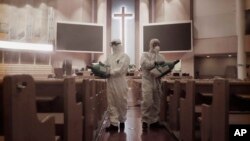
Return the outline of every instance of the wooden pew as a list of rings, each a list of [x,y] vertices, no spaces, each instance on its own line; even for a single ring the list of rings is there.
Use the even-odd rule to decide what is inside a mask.
[[[166,85],[167,85],[168,89],[173,89],[173,93],[170,98],[169,105],[169,122],[170,126],[170,130],[173,132],[176,137],[181,139],[182,140],[195,140],[195,128],[197,123],[198,123],[196,119],[197,113],[200,114],[201,110],[201,106],[196,105],[205,102],[212,103],[208,100],[200,97],[200,93],[212,95],[213,89],[213,82],[212,80],[206,81],[208,80],[195,80],[195,82],[188,82],[189,83],[194,83],[192,84],[188,84],[192,86],[186,87],[185,86],[187,82],[186,81],[181,80],[180,82],[176,81],[168,81]],[[230,88],[230,95],[237,94],[242,94],[242,92],[245,96],[250,90],[246,88],[244,83],[239,84],[235,82],[230,83],[231,87]],[[204,139],[204,132],[209,129],[207,128],[210,126],[202,124],[201,122],[203,129],[201,133]],[[238,117],[239,116],[234,114],[233,116],[230,116],[230,120],[231,118],[233,123]],[[209,110],[205,106],[204,110],[208,111],[204,113],[201,114],[209,115]],[[183,90],[186,94],[186,98],[182,98]],[[180,134],[179,136],[178,129],[178,124],[180,124]],[[180,99],[180,105],[178,105],[178,96]],[[245,118],[241,121],[246,121],[250,118]],[[230,113],[236,113],[239,111],[233,111],[235,112],[230,111]],[[208,115],[202,118],[207,120]],[[206,134],[205,136],[209,137],[210,136]],[[194,88],[191,91],[190,88]],[[181,112],[179,113],[178,108]],[[178,114],[179,114],[181,115],[179,117]],[[208,123],[210,122],[212,121],[208,121]],[[245,110],[244,113],[246,113]]]
[[[202,95],[205,94],[212,95],[213,89],[213,81],[211,80],[190,80],[186,82],[184,82],[186,86],[185,89],[185,98],[181,98],[180,101],[180,139],[184,141],[194,140],[198,140],[200,139],[200,135],[197,136],[196,131],[200,131],[196,129],[197,125],[199,126],[199,122],[200,122],[197,117],[201,115],[202,103],[210,103],[210,100],[207,100],[207,95]]]
[[[212,109],[211,114],[212,119],[211,121],[212,129],[211,134],[212,132],[212,139],[213,141],[217,140],[224,141],[228,141],[228,136],[224,136],[229,134],[228,133],[229,126],[228,125],[229,121],[228,117],[229,111],[229,85],[228,81],[220,79],[216,80],[214,80],[213,93],[213,104],[212,102],[213,108],[217,108],[216,109]]]
[[[230,110],[234,111],[234,113],[237,113],[238,109],[242,110],[241,113],[243,110],[247,113],[250,113],[250,103],[249,105],[250,99],[250,88],[247,87],[250,85],[250,82],[248,81],[241,81],[231,80],[229,86],[230,84]],[[236,107],[233,105],[237,105]]]
[[[97,119],[97,132],[100,131],[103,123],[103,121],[106,115],[107,105],[106,88],[106,80],[102,79],[96,79],[96,103],[97,111],[96,109]]]
[[[85,103],[81,106],[84,108],[80,111],[82,111],[82,115],[87,115],[88,119],[88,120],[84,119],[83,118],[84,122],[93,126],[92,130],[89,129],[91,128],[83,129],[83,130],[82,134],[83,134],[82,138],[89,138],[86,136],[88,136],[93,139],[97,136],[101,126],[102,122],[105,117],[105,113],[107,108],[106,89],[106,81],[102,79],[99,79],[98,82],[94,79],[91,80],[96,81],[92,83],[99,83],[98,84],[98,89],[96,90],[95,91],[96,87],[92,87],[95,85],[91,85],[90,88],[85,89],[85,88],[89,83],[87,82],[87,85],[84,84],[84,81],[81,79],[76,79],[76,84],[77,93],[84,97],[77,100]],[[55,117],[57,125],[56,127],[61,127],[61,132],[59,129],[59,132],[63,135],[64,133],[62,132],[64,132],[62,128],[66,118],[61,113],[64,109],[64,105],[63,107],[64,100],[69,100],[68,98],[64,98],[64,93],[65,95],[66,90],[64,90],[63,81],[59,79],[42,79],[40,78],[36,80],[35,81],[37,92],[37,97],[38,95],[41,99],[45,99],[45,100],[49,97],[57,97],[49,102],[52,102],[48,105],[49,107],[49,111],[53,112],[57,112],[55,113],[49,113]],[[40,113],[38,117],[41,119],[47,115],[49,114],[47,113],[40,114],[42,113]],[[86,135],[85,131],[89,132],[90,130],[91,134],[84,136]],[[85,126],[83,122],[82,124],[78,124],[78,125],[82,125],[82,128],[86,127]],[[98,102],[94,102],[95,98]],[[100,121],[100,117],[102,117],[102,121]],[[78,109],[76,108],[70,108],[73,109]],[[0,85],[0,89],[1,87],[3,85]],[[83,91],[87,91],[85,92],[83,94]],[[87,104],[90,102],[92,104]],[[75,105],[79,106],[80,105],[74,104]],[[76,98],[71,98],[74,99]],[[0,112],[1,114],[1,109]]]
[[[82,141],[83,128],[82,123],[83,123],[82,110],[82,104],[76,102],[76,88],[75,79],[73,78],[65,78],[64,81],[57,81],[53,84],[55,85],[50,85],[50,88],[54,86],[54,88],[52,88],[50,93],[57,91],[56,89],[62,93],[62,97],[63,101],[59,107],[63,107],[63,111],[60,112],[62,113],[39,113],[37,117],[41,118],[47,115],[54,115],[56,120],[57,130],[60,130],[57,132],[61,132],[61,135],[63,139],[63,141]],[[40,93],[45,92],[43,93],[47,92],[38,88],[37,91],[40,91]],[[46,87],[46,84],[42,85]]]
[[[201,108],[200,104],[204,98],[205,97],[202,97],[201,93],[211,93],[212,91],[212,81],[200,80],[195,80],[197,81],[187,79],[181,80],[183,79],[180,80],[165,80],[163,84],[166,83],[164,86],[168,88],[164,92],[171,96],[169,96],[168,113],[169,115],[167,121],[169,124],[169,129],[177,138],[182,139],[191,140],[187,138],[189,138],[194,139],[196,124],[198,122],[195,122],[197,118],[196,118],[201,112]],[[193,84],[188,84],[191,86],[186,86],[188,82],[189,83],[190,83],[193,82]],[[194,87],[195,89],[193,90],[187,87]]]
[[[100,121],[104,119],[105,112],[107,107],[106,92],[106,81],[102,79],[85,78],[83,79],[76,79],[76,90],[78,95],[77,96],[77,101],[81,101],[83,103],[82,105],[82,109],[83,123],[81,124],[83,129],[82,134],[83,141],[84,140],[91,140],[95,139],[98,134],[102,122]],[[55,107],[51,108],[51,110],[57,113],[53,115],[56,115],[56,120],[59,125],[63,121],[58,114],[59,111],[59,113],[63,111],[63,104],[62,104],[65,99],[63,95],[62,80],[58,79],[51,79],[41,80],[41,79],[36,81],[37,89],[41,90],[38,94],[40,97],[44,96],[46,97],[55,96],[57,97],[55,101],[51,105]],[[58,132],[64,132],[59,130]],[[61,127],[57,125],[56,127]]]
[[[229,119],[225,116],[228,115],[229,107],[229,86],[228,81],[224,80],[220,79],[222,80],[216,80],[214,81],[213,94],[213,100],[212,105],[203,105],[202,111],[201,126],[201,139],[203,140],[212,141],[212,132],[211,128],[213,124],[215,124],[217,121],[222,122],[219,125],[223,126],[218,128],[218,129],[214,129],[213,133],[214,132],[216,131],[222,134],[228,134],[224,132],[228,129],[228,120]],[[227,138],[220,138],[222,137],[221,135],[217,136],[221,139],[218,140],[225,141],[229,139]],[[216,107],[219,109],[213,110],[212,110],[211,106]],[[221,130],[217,130],[219,129],[223,129]],[[214,115],[217,114],[219,115]]]
[[[93,123],[92,130],[93,139],[95,139],[96,135],[97,135],[98,123],[98,119],[101,113],[99,113],[98,104],[99,106],[100,95],[98,93],[99,88],[98,87],[98,81],[95,79],[92,80],[91,90],[90,98],[92,99],[91,102],[90,107],[92,107],[91,117],[92,116],[91,122]]]
[[[104,129],[104,125],[103,123],[106,118],[107,114],[107,100],[106,93],[107,83],[105,79],[93,78],[84,78],[82,81],[80,93],[81,98],[80,99],[84,102],[83,107],[84,122],[83,123],[84,130],[83,132],[84,140],[96,140],[99,138],[99,134],[101,134],[103,127]]]
[[[38,119],[36,115],[35,92],[35,86],[34,81],[32,77],[28,75],[15,75],[13,76],[8,76],[4,77],[3,84],[3,95],[4,117],[4,135],[5,141],[54,141],[59,139],[55,139],[55,133],[54,118],[49,117],[49,116],[40,121]]]
[[[82,98],[84,102],[84,106],[83,113],[85,118],[84,119],[84,140],[96,140],[98,137],[103,125],[102,124],[104,120],[106,117],[107,106],[106,87],[106,80],[102,79],[83,79],[82,86],[82,93],[81,91]]]
[[[163,122],[167,121],[167,117],[168,103],[169,102],[168,99],[168,94],[167,96],[168,92],[166,91],[168,91],[167,87],[167,83],[166,81],[162,81],[162,86],[161,84],[162,92],[161,102],[160,109],[160,121],[164,121]]]
[[[250,115],[248,114],[237,112],[238,113],[233,112],[233,114],[230,114],[230,98],[233,94],[242,93],[246,93],[250,91],[250,82],[230,82],[229,84],[228,80],[220,79],[214,81],[213,92],[213,100],[212,105],[203,105],[202,111],[201,130],[201,137],[202,141],[218,141],[218,140],[222,141],[226,141],[229,139],[229,135],[228,131],[230,125],[233,124],[250,124]]]
[[[62,113],[64,110],[64,100],[63,83],[64,79],[56,79],[50,78],[52,79],[35,79],[35,82],[37,93],[36,97],[38,101],[38,111],[47,113],[48,112],[55,112]],[[53,97],[57,98],[52,101],[50,101],[48,105],[42,105],[40,109],[40,103],[41,99],[46,99],[50,97],[53,98]],[[50,103],[51,102],[53,103]]]
[[[197,106],[197,101],[202,102],[208,102],[207,100],[203,101],[204,99],[199,100],[200,97],[196,97],[198,93],[207,93],[211,95],[212,97],[213,93],[212,86],[213,82],[212,81],[196,80],[194,84],[194,82],[187,82],[187,85],[190,85],[186,87],[186,96],[185,98],[181,98],[180,105],[180,139],[185,141],[186,140],[193,140],[198,139],[194,137],[195,133],[195,129],[196,123],[198,123],[195,117],[195,113],[200,113],[200,106]],[[204,133],[207,133],[209,129],[209,125],[211,124],[211,120],[208,120],[210,111],[205,105],[203,109],[202,115],[203,113],[203,118],[199,118],[202,119],[206,120],[208,124],[201,123],[202,128],[201,135],[204,138],[208,139],[210,136],[207,134],[204,135]],[[234,93],[246,93],[250,90],[242,87],[244,85],[242,82],[243,85],[237,85],[237,83],[229,83],[231,84],[230,91],[231,93],[227,95],[231,95]],[[230,114],[230,123],[237,122],[235,121],[238,117],[239,119],[239,114],[235,114],[236,113],[243,113],[240,111],[230,111],[230,113],[234,113],[234,114]],[[243,119],[241,115],[241,123],[245,123],[245,122],[250,120],[250,119],[249,115],[244,118]],[[245,110],[244,113],[246,113]],[[191,90],[189,89],[192,88]]]
[[[84,79],[82,85],[83,90],[82,95],[84,99],[85,103],[84,104],[84,130],[83,135],[84,133],[84,140],[88,141],[89,140],[93,140],[94,138],[95,120],[95,109],[96,111],[95,104],[95,81],[92,79]]]
[[[53,104],[57,101],[55,100],[59,97],[57,96],[36,96],[36,100],[38,109],[43,109],[43,112],[47,112],[54,111],[53,107],[55,106]]]
[[[171,130],[175,130],[175,131],[179,130],[179,110],[178,112],[179,106],[179,101],[181,93],[181,85],[180,81],[169,81],[171,82],[167,82],[167,84],[166,84],[169,90],[167,91],[172,91],[174,92],[166,95],[169,95],[169,125]]]
[[[102,79],[83,79],[82,86],[82,93],[81,91],[82,98],[84,102],[84,106],[83,113],[85,118],[84,119],[84,140],[95,140],[97,139],[102,128],[102,124],[104,120],[106,117],[107,104],[106,93],[106,80]]]
[[[186,85],[186,94],[185,98],[180,98],[180,140],[185,141],[194,141],[195,139],[194,130],[195,132],[195,82],[193,79],[192,81],[188,81]]]
[[[82,141],[82,131],[83,127],[82,125],[83,121],[82,112],[82,103],[76,103],[76,86],[74,78],[66,78],[64,81],[64,117],[65,121],[64,126],[64,134],[65,136],[64,141]]]

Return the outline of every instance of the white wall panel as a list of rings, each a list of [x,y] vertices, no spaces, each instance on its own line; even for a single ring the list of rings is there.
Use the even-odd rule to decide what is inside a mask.
[[[194,34],[195,38],[213,38],[218,37],[231,36],[236,35],[236,31],[235,12],[235,0],[194,0]]]

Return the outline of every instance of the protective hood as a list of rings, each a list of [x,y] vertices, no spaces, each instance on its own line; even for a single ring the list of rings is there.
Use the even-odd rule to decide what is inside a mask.
[[[120,39],[115,39],[111,41],[110,45],[113,51],[113,54],[118,54],[122,53],[122,48]]]
[[[155,39],[151,39],[149,45],[149,52],[152,53],[158,53],[160,49],[160,41],[158,39],[154,38]]]

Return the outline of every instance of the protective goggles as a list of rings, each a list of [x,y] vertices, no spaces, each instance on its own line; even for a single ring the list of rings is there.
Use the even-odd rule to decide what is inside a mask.
[[[160,43],[158,42],[154,42],[153,45],[153,47],[160,46]]]
[[[116,46],[122,43],[117,42],[113,41],[115,42],[110,42],[110,46]]]

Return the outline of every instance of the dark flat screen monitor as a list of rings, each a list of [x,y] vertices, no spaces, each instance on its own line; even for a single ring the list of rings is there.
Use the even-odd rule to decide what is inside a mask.
[[[145,52],[149,50],[149,43],[152,38],[156,38],[160,40],[161,53],[162,52],[185,52],[192,51],[192,39],[193,41],[192,34],[192,22],[190,21],[184,21],[186,22],[172,23],[165,23],[144,25],[143,28],[143,51]]]
[[[73,23],[62,22],[58,22],[57,24],[57,28],[56,47],[56,51],[60,51],[77,52],[84,52],[99,53],[103,52],[103,26],[101,25],[93,24]]]

